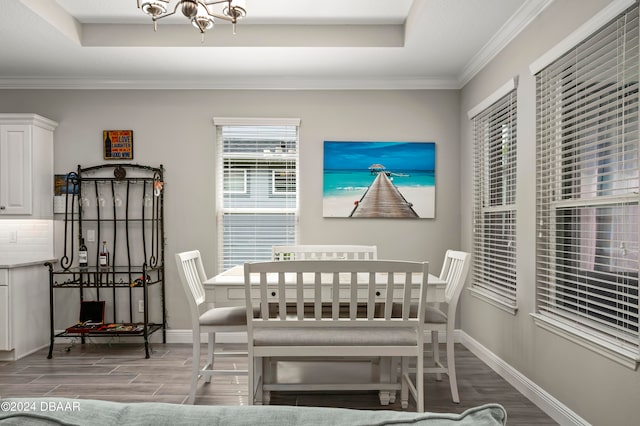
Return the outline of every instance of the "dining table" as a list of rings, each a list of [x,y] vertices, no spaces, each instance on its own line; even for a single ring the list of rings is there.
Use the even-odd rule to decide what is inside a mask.
[[[212,292],[212,297],[207,297],[208,302],[216,307],[245,306],[245,299],[244,265],[237,265],[202,282],[207,292],[207,296]],[[429,274],[427,293],[427,300],[431,303],[445,302],[445,293],[446,281],[435,275]],[[376,294],[376,298],[382,301],[386,298],[385,290],[386,278],[386,274],[376,274],[377,289]],[[273,288],[270,295],[274,299],[278,297],[277,290],[277,277],[275,274],[267,277],[268,281],[272,283]],[[412,299],[416,300],[420,289],[418,284],[421,283],[421,277],[415,277],[415,285],[412,289]],[[358,296],[363,302],[367,301],[368,293],[363,283],[362,289],[358,291]],[[328,276],[325,295],[326,293],[328,301],[332,285]]]

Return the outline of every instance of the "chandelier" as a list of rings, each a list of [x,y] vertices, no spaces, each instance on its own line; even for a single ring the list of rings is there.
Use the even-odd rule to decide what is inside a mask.
[[[180,7],[184,16],[191,21],[192,25],[200,30],[204,36],[205,31],[214,27],[214,17],[233,23],[233,32],[235,35],[235,25],[238,19],[246,16],[246,11],[244,5],[244,0],[222,0],[212,1],[190,0],[178,0],[172,12],[168,12],[168,7],[171,0],[154,0],[141,2],[141,0],[137,0],[138,8],[152,17],[154,27],[154,31],[157,31],[157,21],[161,19],[175,14]],[[215,13],[212,7],[216,5],[225,5],[220,13]]]

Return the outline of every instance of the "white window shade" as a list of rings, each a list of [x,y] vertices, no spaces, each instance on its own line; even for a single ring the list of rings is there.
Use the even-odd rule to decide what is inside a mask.
[[[474,203],[473,226],[473,281],[472,292],[511,312],[515,312],[516,306],[516,191],[517,126],[516,95],[517,91],[514,85],[508,84],[510,90],[489,105],[484,105],[484,109],[474,108],[473,120],[475,149],[474,156]]]
[[[296,244],[297,238],[298,196],[298,126],[265,120],[265,125],[260,124],[260,120],[236,121],[217,126],[218,163],[217,184],[218,201],[217,205],[219,270],[224,270],[241,263],[271,259],[271,246]],[[217,123],[225,121],[217,118]]]
[[[638,360],[638,275],[639,260],[638,241],[638,185],[638,80],[639,76],[638,9],[637,4],[537,73],[537,219],[537,315],[586,340],[585,346],[600,346]]]

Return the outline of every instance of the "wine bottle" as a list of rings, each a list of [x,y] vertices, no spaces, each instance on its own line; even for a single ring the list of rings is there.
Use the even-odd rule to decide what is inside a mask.
[[[103,241],[102,247],[99,253],[99,266],[102,267],[108,267],[109,265],[109,253],[107,247],[107,242]]]
[[[85,244],[84,238],[81,238],[81,240],[78,254],[79,266],[82,268],[86,268],[88,265],[88,253],[87,248]]]
[[[104,140],[104,158],[106,159],[111,158],[112,154],[112,142],[109,133],[109,131],[105,131],[106,137]]]

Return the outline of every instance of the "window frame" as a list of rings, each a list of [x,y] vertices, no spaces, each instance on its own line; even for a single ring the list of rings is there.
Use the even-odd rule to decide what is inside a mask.
[[[244,222],[250,224],[254,215],[258,230],[262,232],[275,222],[287,228],[286,236],[276,240],[261,249],[270,236],[261,235],[260,240],[255,240],[248,252],[246,261],[253,261],[261,252],[265,261],[271,257],[271,245],[278,244],[297,244],[299,228],[299,132],[300,120],[291,118],[237,118],[213,117],[215,129],[217,149],[216,170],[217,181],[216,190],[216,217],[218,258],[217,267],[218,273],[232,266],[229,262],[229,257],[236,258],[237,254],[225,253],[225,248],[228,244],[225,227]],[[225,153],[222,132],[225,126],[244,126],[263,127],[265,132],[270,126],[279,127],[295,127],[295,147],[280,151],[280,147],[271,151],[259,151],[261,141],[269,142],[270,132],[264,139],[256,140],[256,151],[241,151]],[[277,166],[273,170],[288,170],[295,174],[294,192],[274,192],[274,176],[270,164]],[[225,178],[219,178],[225,175],[228,170],[242,171],[244,176],[244,192],[236,191],[224,190]],[[264,196],[275,202],[261,206],[257,205]],[[247,168],[232,169],[234,162],[247,164]],[[239,251],[246,249],[245,240],[241,239],[237,245]],[[225,205],[225,200],[230,201],[234,195],[240,197],[231,205]],[[257,197],[252,205],[239,200]],[[278,206],[277,199],[285,199],[286,206]],[[257,183],[261,188],[258,193],[254,193]],[[287,164],[286,168],[278,165],[278,163]],[[293,165],[293,170],[288,168],[289,164]],[[277,222],[280,215],[283,222]],[[272,223],[271,218],[277,221]]]
[[[242,181],[243,185],[243,189],[239,190],[225,189],[223,190],[225,194],[247,194],[248,183],[247,180],[247,170],[235,169],[237,170],[229,170],[228,172],[242,173],[242,178],[237,181]],[[224,177],[230,185],[231,184],[230,173],[224,173]]]
[[[517,217],[516,193],[517,173],[517,77],[508,81],[483,101],[467,113],[473,124],[474,138],[474,171],[473,236],[473,277],[470,294],[492,305],[513,315],[517,314],[517,252],[516,239]],[[489,132],[495,130],[494,126],[502,126],[502,134],[507,127],[509,164],[504,162],[505,150],[504,144],[505,137],[500,135],[499,140]],[[500,225],[495,221],[501,217],[503,229],[509,229],[508,242],[495,231]],[[492,250],[501,252],[499,262],[489,262],[489,258],[498,259],[485,254]],[[495,156],[497,140],[501,143],[499,154]],[[500,188],[493,185],[499,179]],[[506,245],[508,252],[500,249]],[[508,116],[501,115],[507,109]]]
[[[295,171],[293,172],[287,169],[272,169],[272,193],[275,195],[286,195],[295,194],[297,191],[297,172]],[[284,179],[284,184],[280,185],[285,187],[285,190],[278,190],[278,180],[277,173],[283,173],[287,175]],[[294,179],[290,179],[289,175],[294,174]],[[289,190],[292,186],[294,190]]]
[[[637,1],[616,1],[532,64],[529,69],[536,78],[537,116],[536,217],[536,312],[532,314],[536,325],[635,370],[640,362],[640,336],[638,332],[638,258],[628,260],[632,266],[621,268],[625,255],[612,255],[616,241],[630,241],[638,254],[638,227],[640,156],[638,152],[638,135],[640,131],[638,82],[640,78],[637,55],[630,64],[626,52],[627,31],[632,31],[637,39],[639,18]],[[606,69],[597,53],[598,77],[586,82],[585,77],[596,65],[584,59],[584,66],[578,66],[579,52],[588,52],[594,47],[611,52],[602,39],[609,33],[616,35],[609,43],[617,43],[615,60]],[[619,104],[622,120],[611,115],[612,106]],[[632,164],[632,178],[624,177],[627,164]],[[586,267],[583,260],[587,250],[592,257]],[[625,193],[618,188],[623,184],[629,185],[628,181],[633,181]],[[556,67],[555,74],[544,75],[548,67]],[[612,140],[618,151],[612,155]],[[623,209],[622,213],[613,213],[613,209]],[[604,77],[616,75],[612,81]],[[627,23],[633,23],[633,28],[627,28]],[[569,96],[569,84],[574,88]],[[574,136],[570,132],[583,132]],[[627,109],[632,112],[625,117]]]

